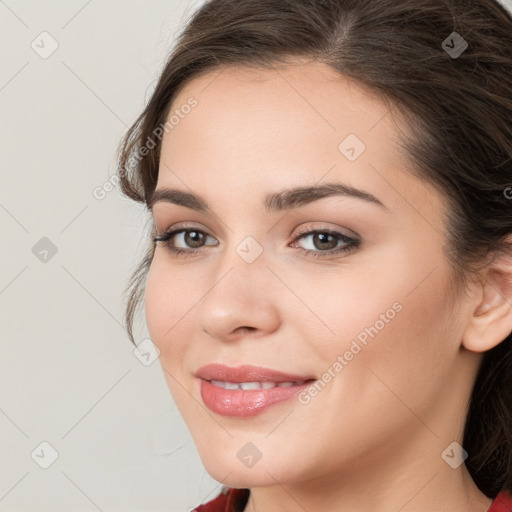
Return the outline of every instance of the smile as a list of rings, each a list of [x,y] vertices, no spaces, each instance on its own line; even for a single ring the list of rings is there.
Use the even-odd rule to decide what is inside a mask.
[[[276,387],[288,387],[301,385],[305,383],[305,380],[298,381],[294,382],[289,381],[285,382],[258,381],[252,382],[228,382],[217,380],[211,380],[210,382],[216,386],[226,389],[235,390],[235,389],[244,390],[266,389],[270,389]]]
[[[313,382],[317,380],[313,375],[305,373],[299,374],[294,374],[261,366],[245,365],[234,367],[216,363],[200,367],[195,374],[198,383],[200,396],[205,406],[212,411],[220,415],[235,417],[248,417],[260,414],[271,406],[291,399],[295,397]]]

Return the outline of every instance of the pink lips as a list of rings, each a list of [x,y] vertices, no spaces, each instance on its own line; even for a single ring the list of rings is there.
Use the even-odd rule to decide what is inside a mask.
[[[290,374],[266,368],[247,365],[233,367],[217,364],[212,364],[201,367],[195,375],[200,379],[200,392],[204,403],[209,409],[218,414],[227,416],[242,417],[254,416],[262,412],[272,405],[291,398],[310,385],[315,378],[309,375]],[[287,382],[300,383],[285,387],[273,387],[266,389],[226,389],[210,381],[219,381],[231,383],[265,382],[282,383]]]

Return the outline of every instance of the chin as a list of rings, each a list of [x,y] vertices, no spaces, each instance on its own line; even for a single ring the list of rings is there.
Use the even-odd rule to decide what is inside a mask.
[[[238,468],[225,464],[214,464],[212,465],[205,465],[205,469],[212,478],[226,486],[237,488],[247,488],[272,486],[276,485],[276,481],[283,482],[280,478],[273,479],[263,468],[256,469]],[[269,472],[273,475],[272,471]]]
[[[206,453],[200,453],[201,460],[205,469],[212,478],[226,486],[238,488],[243,488],[275,486],[276,482],[285,483],[294,478],[300,478],[296,473],[300,469],[296,467],[287,467],[285,462],[273,456],[266,460],[263,457],[250,466],[250,461],[244,462],[238,458],[237,454],[240,450],[236,450],[228,450],[220,454],[215,451],[210,450]]]

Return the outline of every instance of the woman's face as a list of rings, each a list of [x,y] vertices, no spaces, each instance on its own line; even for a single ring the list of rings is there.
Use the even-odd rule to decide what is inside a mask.
[[[158,242],[147,282],[145,307],[149,332],[158,349],[170,391],[192,435],[206,469],[217,480],[232,486],[264,486],[331,477],[355,478],[359,471],[378,471],[391,464],[395,467],[447,467],[440,454],[457,437],[476,364],[475,355],[460,348],[469,307],[462,299],[454,301],[449,292],[450,268],[443,252],[446,206],[440,194],[411,174],[409,164],[398,148],[398,130],[385,104],[321,63],[305,63],[275,71],[226,68],[192,80],[175,98],[164,138],[156,190],[173,189],[200,197],[209,210],[169,193],[151,206],[158,234],[173,229],[185,229],[166,242]],[[317,382],[274,387],[280,377],[242,372],[236,382],[270,381],[269,389],[227,390],[206,380],[229,380],[197,372],[207,364],[262,367]],[[308,193],[290,192],[312,187]],[[174,254],[173,247],[189,253]]]

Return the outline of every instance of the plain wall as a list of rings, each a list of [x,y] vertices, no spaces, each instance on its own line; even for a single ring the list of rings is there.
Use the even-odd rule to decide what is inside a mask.
[[[185,511],[214,496],[221,487],[205,472],[185,424],[177,412],[158,361],[146,367],[133,355],[134,348],[123,329],[124,287],[145,246],[146,214],[134,203],[123,198],[117,188],[109,189],[109,181],[115,170],[115,154],[119,140],[147,101],[178,29],[199,3],[177,0],[127,1],[8,1],[0,3],[1,66],[0,70],[1,150],[0,219],[2,231],[0,289],[1,326],[0,371],[0,512],[85,511]],[[56,51],[45,59],[30,46],[49,51],[52,43],[43,30],[59,43]],[[148,336],[141,319],[136,330],[138,341]],[[59,456],[46,470],[40,464],[50,462],[53,448]]]
[[[2,230],[0,284],[1,335],[0,356],[0,512],[164,511],[183,512],[213,498],[221,487],[204,470],[190,435],[173,402],[158,360],[147,366],[138,359],[123,327],[124,303],[123,290],[146,245],[147,214],[134,203],[123,198],[116,187],[111,187],[118,141],[143,108],[177,32],[201,1],[171,0],[125,0],[35,1],[8,0],[0,3],[1,66],[0,71],[1,142],[0,222]],[[149,336],[141,317],[135,330],[139,342]],[[55,42],[59,47],[47,57]],[[505,2],[512,10],[512,0]]]

